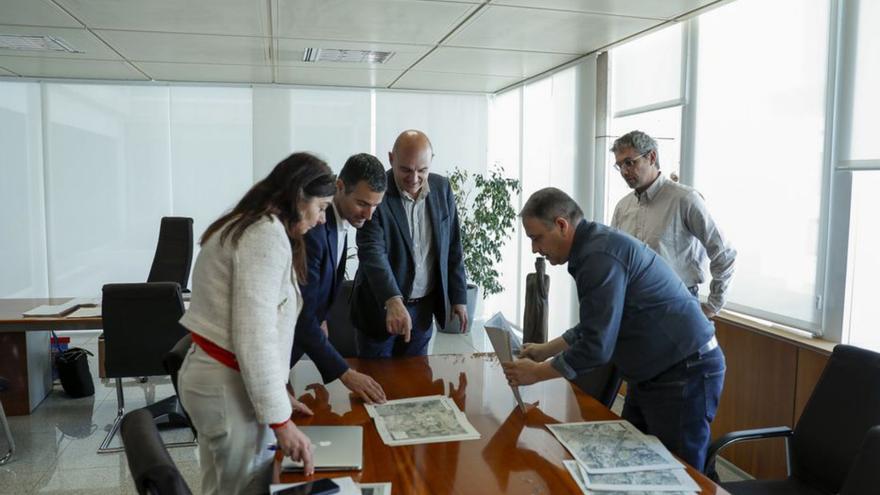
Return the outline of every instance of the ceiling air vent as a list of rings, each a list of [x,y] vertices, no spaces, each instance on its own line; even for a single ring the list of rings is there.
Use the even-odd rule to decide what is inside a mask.
[[[355,63],[368,63],[381,64],[386,63],[396,52],[357,50],[316,48],[308,48],[304,50],[303,58],[303,62],[332,62]]]
[[[85,53],[74,48],[62,39],[54,36],[12,35],[0,34],[0,49],[7,49],[31,51],[53,51],[71,53]]]

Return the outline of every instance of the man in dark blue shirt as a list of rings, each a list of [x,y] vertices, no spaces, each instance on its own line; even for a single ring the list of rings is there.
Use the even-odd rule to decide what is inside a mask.
[[[629,383],[622,416],[647,434],[656,435],[668,449],[698,469],[702,469],[710,436],[710,423],[714,418],[723,385],[726,360],[714,337],[714,326],[703,314],[698,300],[692,296],[676,273],[645,244],[621,232],[601,224],[586,221],[579,206],[566,193],[554,188],[546,188],[532,194],[520,214],[525,231],[532,243],[532,251],[543,255],[553,265],[568,263],[568,270],[576,282],[579,304],[579,323],[559,337],[545,344],[526,345],[520,354],[523,358],[505,366],[505,374],[512,385],[525,385],[561,376],[571,379],[611,361]]]

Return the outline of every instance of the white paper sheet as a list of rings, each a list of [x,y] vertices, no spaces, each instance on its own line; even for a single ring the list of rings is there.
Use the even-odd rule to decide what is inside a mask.
[[[595,491],[587,488],[582,477],[583,471],[575,460],[563,460],[564,466],[572,477],[584,495],[697,495],[697,491]]]
[[[501,363],[512,362],[518,352],[519,346],[516,338],[512,331],[512,324],[499,312],[492,316],[484,325],[486,331],[497,357]],[[521,411],[525,412],[526,408],[521,396],[520,390],[518,386],[511,386],[512,391]]]
[[[452,399],[439,395],[387,401],[383,404],[365,404],[366,411],[373,419],[380,436],[387,445],[392,446],[471,440],[480,438],[480,434],[470,423]]]
[[[568,450],[587,472],[595,474],[618,473],[637,471],[671,469],[680,468],[681,464],[675,458],[662,444],[658,439],[643,434],[629,422],[622,420],[555,424],[546,426]]]

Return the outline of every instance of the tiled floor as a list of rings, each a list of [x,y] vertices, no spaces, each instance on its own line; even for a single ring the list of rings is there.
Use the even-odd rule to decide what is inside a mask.
[[[136,494],[123,452],[97,455],[97,449],[116,416],[116,398],[114,382],[97,378],[96,358],[90,358],[90,365],[95,384],[95,396],[73,400],[66,396],[57,382],[52,392],[32,415],[8,418],[17,449],[14,459],[0,468],[0,494]],[[457,354],[489,351],[491,347],[483,329],[477,324],[474,330],[464,335],[436,333],[429,346],[429,354]],[[131,378],[123,381],[126,411],[132,410],[172,395],[173,389],[169,378],[152,378],[145,384]],[[194,493],[200,493],[199,460],[197,447],[170,448],[171,455]],[[86,348],[97,356],[97,331],[70,332],[71,346]],[[191,440],[192,435],[186,428],[161,431],[165,443]],[[110,446],[121,446],[118,434]],[[722,480],[735,474],[722,470]]]

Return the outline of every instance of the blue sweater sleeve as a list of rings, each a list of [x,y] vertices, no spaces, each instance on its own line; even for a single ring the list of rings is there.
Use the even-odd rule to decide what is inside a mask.
[[[621,322],[627,287],[627,275],[624,266],[614,257],[604,253],[594,253],[584,258],[575,273],[575,277],[579,302],[579,323],[564,333],[563,337],[570,347],[554,359],[551,365],[566,378],[572,379],[610,361],[615,349]]]
[[[302,309],[296,324],[291,362],[291,368],[303,353],[308,354],[320,372],[325,383],[330,383],[350,368],[344,359],[329,341],[320,327],[321,322],[326,316],[323,308],[326,308],[331,295],[326,293],[326,288],[333,285],[321,280],[321,268],[323,259],[331,255],[329,249],[325,249],[326,242],[322,242],[320,235],[325,234],[325,227],[318,226],[307,233],[305,237],[307,256],[308,279],[306,284],[300,285],[303,301]],[[330,276],[336,276],[334,271]]]

